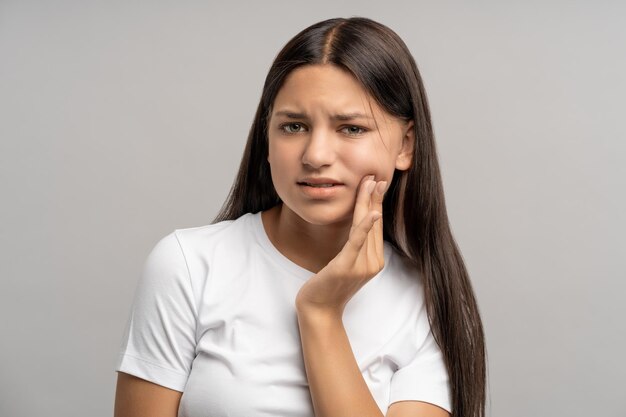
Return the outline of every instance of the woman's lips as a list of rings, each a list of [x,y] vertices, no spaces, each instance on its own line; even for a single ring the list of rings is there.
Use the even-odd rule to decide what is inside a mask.
[[[312,186],[305,183],[298,183],[298,186],[302,193],[309,197],[317,199],[324,199],[331,198],[337,195],[341,191],[346,187],[342,184],[334,184],[328,187]]]
[[[316,185],[325,184],[342,184],[341,182],[331,177],[305,177],[297,181],[300,184],[304,183]]]

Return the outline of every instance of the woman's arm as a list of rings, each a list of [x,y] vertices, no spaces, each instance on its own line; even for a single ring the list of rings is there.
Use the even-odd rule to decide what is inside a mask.
[[[299,308],[298,313],[298,321],[305,366],[316,417],[384,417],[381,412],[362,376],[353,353],[341,318],[331,314]],[[449,412],[439,407],[425,402],[415,401],[401,401],[391,405],[388,410],[387,417],[449,417]]]
[[[301,342],[306,372],[316,417],[347,417],[351,416],[366,417],[384,417],[370,392],[359,369],[353,353],[341,318],[335,317],[318,312],[299,309],[298,314]]]
[[[182,393],[153,383],[119,371],[118,375],[115,400],[114,417],[177,417],[179,404]]]

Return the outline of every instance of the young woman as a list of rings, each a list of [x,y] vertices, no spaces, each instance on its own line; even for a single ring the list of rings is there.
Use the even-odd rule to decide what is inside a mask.
[[[449,227],[427,99],[416,64],[404,42],[389,28],[368,18],[329,19],[306,28],[286,44],[270,68],[235,183],[222,210],[210,225],[177,230],[160,240],[149,255],[137,290],[117,368],[116,417],[135,416],[311,416],[484,417],[486,367],[482,324],[466,268]]]

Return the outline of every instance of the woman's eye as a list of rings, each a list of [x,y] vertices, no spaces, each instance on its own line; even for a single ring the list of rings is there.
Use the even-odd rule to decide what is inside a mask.
[[[366,130],[363,128],[356,126],[348,126],[343,129],[347,129],[348,136],[349,135],[356,136],[361,134],[365,132]]]
[[[280,130],[288,134],[292,134],[299,133],[305,131],[305,127],[302,123],[293,122],[291,123],[286,123],[279,126]],[[346,126],[340,130],[345,131],[345,133],[350,136],[357,136],[363,134],[368,130],[357,126]]]
[[[297,123],[287,123],[280,126],[280,129],[287,133],[298,133],[300,127],[301,129],[302,125],[303,124]],[[295,126],[295,130],[293,129]]]

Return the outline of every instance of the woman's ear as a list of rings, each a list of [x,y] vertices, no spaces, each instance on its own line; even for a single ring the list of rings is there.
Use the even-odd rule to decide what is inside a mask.
[[[411,120],[402,127],[402,143],[400,151],[396,158],[396,162],[395,167],[399,170],[406,170],[410,168],[412,163],[414,151],[415,143],[414,121]]]

